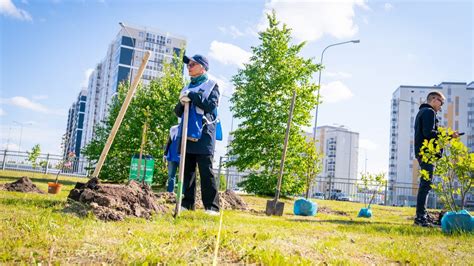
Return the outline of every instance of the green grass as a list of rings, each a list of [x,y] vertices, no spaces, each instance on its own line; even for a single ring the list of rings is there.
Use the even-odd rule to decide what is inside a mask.
[[[390,263],[435,264],[468,264],[474,262],[474,238],[473,234],[455,235],[445,235],[437,228],[420,228],[412,225],[413,208],[374,206],[372,219],[355,218],[362,205],[357,203],[316,200],[319,206],[346,212],[348,216],[319,213],[314,217],[302,217],[292,215],[293,200],[285,200],[285,213],[283,217],[268,217],[263,214],[266,198],[243,196],[246,202],[259,212],[225,211],[219,253],[219,263],[252,263],[277,265],[326,263],[333,264],[386,264]],[[57,195],[0,191],[0,263],[30,262],[75,263],[149,263],[158,262],[174,264],[212,264],[214,246],[219,224],[219,217],[206,216],[202,211],[184,212],[176,221],[170,214],[156,215],[150,220],[129,218],[122,222],[103,222],[92,216],[81,218],[63,211],[69,191],[77,181],[85,181],[80,178],[60,177],[60,182],[64,184],[62,192]],[[0,170],[0,184],[14,181],[25,173]],[[33,182],[46,192],[48,181],[54,180],[54,176],[35,175]]]

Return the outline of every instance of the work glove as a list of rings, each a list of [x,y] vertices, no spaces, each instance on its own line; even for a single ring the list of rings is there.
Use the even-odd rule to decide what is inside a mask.
[[[188,90],[186,90],[181,93],[179,98],[182,105],[186,104],[184,103],[186,102],[190,102],[190,97],[189,99],[188,95],[190,91]]]
[[[190,100],[189,97],[187,95],[183,95],[179,97],[179,101],[180,101],[182,106],[183,105],[186,103],[187,103],[191,102],[191,98]]]

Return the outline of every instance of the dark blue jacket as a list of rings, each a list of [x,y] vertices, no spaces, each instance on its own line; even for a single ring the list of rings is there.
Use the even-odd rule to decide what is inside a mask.
[[[427,140],[436,139],[438,135],[438,127],[439,121],[436,116],[436,112],[431,105],[427,104],[421,104],[415,120],[414,131],[415,131],[414,140],[414,150],[416,158],[422,158],[419,154],[421,148],[425,139]]]
[[[214,154],[216,137],[216,124],[214,123],[208,125],[203,123],[203,127],[202,134],[201,138],[196,142],[188,140],[186,146],[187,153],[195,154],[212,155]],[[202,99],[202,93],[191,92],[187,95],[190,99],[192,104],[204,110],[204,115],[209,121],[213,121],[217,118],[215,110],[218,106],[219,97],[220,95],[217,83],[216,84],[207,99]],[[184,112],[184,107],[179,101],[174,110],[177,117],[181,117]],[[180,153],[180,147],[178,151]]]

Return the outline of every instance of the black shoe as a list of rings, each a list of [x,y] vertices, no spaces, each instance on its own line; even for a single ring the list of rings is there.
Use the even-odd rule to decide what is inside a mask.
[[[414,225],[424,227],[433,227],[435,226],[426,219],[415,218],[414,223]]]

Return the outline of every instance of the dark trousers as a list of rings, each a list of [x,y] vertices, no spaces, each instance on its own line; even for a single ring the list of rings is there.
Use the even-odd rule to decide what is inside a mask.
[[[422,162],[422,161],[419,157],[418,160],[421,169],[429,172],[429,180],[426,180],[422,177],[420,177],[420,181],[418,193],[417,198],[416,213],[416,217],[419,219],[426,219],[426,207],[427,197],[431,188],[432,181],[434,168],[434,165]]]
[[[196,176],[195,172],[197,164],[199,170],[201,187],[202,198],[203,204],[206,210],[210,210],[219,211],[219,206],[218,187],[216,178],[212,170],[212,155],[193,154],[187,153],[185,158],[184,177],[183,185],[184,195],[182,202],[182,206],[193,211],[195,208]]]
[[[167,192],[174,192],[174,190],[176,179],[176,175],[177,169],[179,165],[179,162],[169,161],[168,162],[168,181]]]

